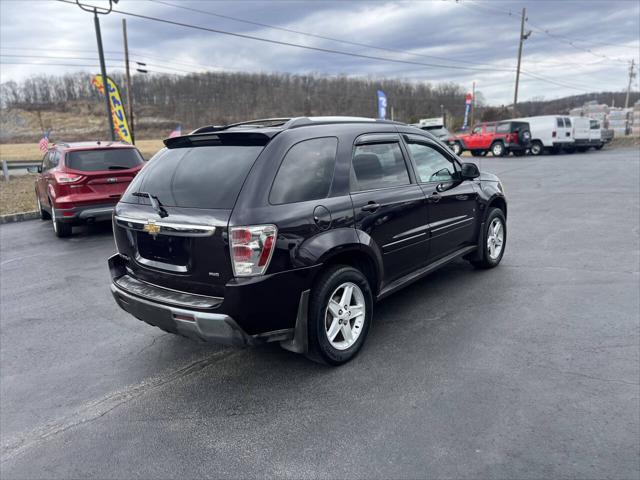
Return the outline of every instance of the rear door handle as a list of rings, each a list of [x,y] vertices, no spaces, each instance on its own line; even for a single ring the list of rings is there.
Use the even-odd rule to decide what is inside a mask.
[[[377,203],[373,202],[369,202],[369,203],[365,205],[360,209],[363,211],[369,212],[373,212],[377,211],[380,207],[381,206]]]

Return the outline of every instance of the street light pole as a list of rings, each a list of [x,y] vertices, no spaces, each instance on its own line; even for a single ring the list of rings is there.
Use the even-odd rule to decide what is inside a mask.
[[[80,0],[76,0],[77,5],[83,10],[94,13],[94,25],[96,34],[99,57],[104,94],[106,110],[111,139],[113,141],[115,141],[115,135],[108,88],[108,80],[102,42],[100,24],[98,14],[107,14],[111,12],[113,0],[109,0],[109,10],[99,11],[97,7],[86,6],[80,3]]]

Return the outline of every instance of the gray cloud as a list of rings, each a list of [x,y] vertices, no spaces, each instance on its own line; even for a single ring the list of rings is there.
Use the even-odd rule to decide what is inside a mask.
[[[543,97],[549,98],[600,90],[620,90],[626,87],[628,65],[624,62],[640,55],[640,1],[529,1],[527,5],[517,1],[482,1],[478,0],[398,2],[353,1],[315,2],[204,1],[166,0],[189,7],[340,39],[415,53],[410,55],[342,44],[173,8],[143,0],[120,0],[117,9],[213,28],[317,47],[427,63],[484,68],[489,71],[471,71],[410,65],[350,57],[270,44],[128,17],[130,47],[133,58],[146,60],[150,70],[167,72],[200,71],[206,68],[251,71],[280,71],[296,73],[342,74],[373,77],[404,78],[414,81],[445,82],[452,81],[468,86],[475,79],[489,104],[508,103],[512,100],[520,10],[525,5],[534,33],[525,43],[520,98]],[[69,72],[80,69],[94,71],[91,67],[13,65],[9,62],[98,64],[91,15],[74,6],[51,1],[2,0],[0,4],[0,53],[23,57],[1,57],[0,76],[2,81],[24,78],[32,74]],[[122,68],[121,15],[113,13],[101,20],[109,68]],[[25,55],[85,57],[89,60],[36,59]],[[445,57],[447,61],[428,56]],[[98,3],[103,0],[84,0]],[[548,30],[551,36],[538,29]]]

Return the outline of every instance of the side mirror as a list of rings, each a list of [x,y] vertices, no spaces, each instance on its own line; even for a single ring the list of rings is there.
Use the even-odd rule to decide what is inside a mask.
[[[476,164],[469,162],[467,163],[463,163],[461,169],[461,176],[463,180],[473,179],[480,176],[480,172]]]
[[[32,167],[28,167],[27,170],[30,173],[42,173],[42,168],[39,164],[38,166]]]

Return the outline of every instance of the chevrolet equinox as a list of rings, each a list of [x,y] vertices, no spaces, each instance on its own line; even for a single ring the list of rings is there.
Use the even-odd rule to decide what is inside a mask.
[[[237,345],[250,345],[276,341],[289,350],[332,365],[344,364],[360,351],[372,323],[374,303],[461,256],[480,269],[498,266],[505,251],[507,206],[502,185],[496,176],[480,172],[474,163],[464,163],[430,133],[400,123],[356,117],[303,117],[252,121],[223,126],[204,126],[185,136],[170,138],[135,178],[115,208],[113,220],[117,253],[109,259],[112,293],[119,306],[137,318],[166,331],[205,341]]]

